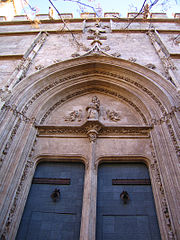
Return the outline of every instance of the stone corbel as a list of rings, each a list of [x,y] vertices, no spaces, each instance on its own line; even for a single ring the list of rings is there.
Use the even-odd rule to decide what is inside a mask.
[[[90,142],[92,143],[96,142],[97,136],[98,136],[98,132],[94,129],[90,130],[87,132],[88,137]]]

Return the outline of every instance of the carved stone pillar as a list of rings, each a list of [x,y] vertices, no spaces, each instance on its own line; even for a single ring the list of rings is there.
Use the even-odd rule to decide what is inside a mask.
[[[96,230],[96,205],[97,185],[97,168],[95,164],[96,156],[96,146],[97,136],[98,132],[94,129],[92,129],[87,132],[90,142],[90,155],[88,164],[86,168],[84,186],[83,205],[82,210],[81,225],[80,236],[80,240],[95,240]]]

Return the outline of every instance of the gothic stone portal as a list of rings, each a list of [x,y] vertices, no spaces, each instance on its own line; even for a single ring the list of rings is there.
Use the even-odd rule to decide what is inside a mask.
[[[151,188],[148,171],[144,164],[136,163],[122,163],[120,164],[103,164],[99,166],[98,177],[98,191],[97,214],[97,231],[96,240],[115,240],[119,239],[124,240],[131,240],[129,239],[138,240],[161,240],[155,209],[152,191]],[[122,196],[123,191],[128,193],[126,201],[123,201]]]
[[[33,182],[30,191],[21,222],[16,239],[17,240],[43,240],[47,239],[52,240],[79,240],[81,215],[84,172],[84,164],[76,163],[61,163],[55,162],[53,163],[45,162],[38,165],[35,173]]]

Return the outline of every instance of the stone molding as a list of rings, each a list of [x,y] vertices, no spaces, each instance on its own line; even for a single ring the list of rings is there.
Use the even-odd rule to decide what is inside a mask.
[[[166,47],[163,43],[156,29],[152,29],[147,32],[149,33],[147,33],[153,46],[154,46],[155,50],[159,57],[163,65],[165,72],[165,77],[177,87],[177,90],[179,93],[180,85],[173,72],[177,70],[177,68],[174,64],[172,60],[171,56]]]
[[[28,123],[32,123],[30,124],[35,125],[36,121],[36,119],[34,117],[32,118],[27,117],[24,113],[18,110],[17,111],[17,106],[15,104],[11,105],[7,103],[9,102],[7,102],[3,105],[2,110],[6,109],[8,111],[12,111],[13,115],[18,118],[22,120],[23,122]]]
[[[180,163],[180,147],[178,142],[178,138],[176,136],[173,126],[170,121],[175,115],[175,113],[180,112],[180,107],[172,106],[171,111],[171,112],[164,114],[164,116],[157,120],[158,119],[152,119],[151,122],[153,126],[160,125],[162,125],[164,123],[166,124],[167,128],[173,144],[176,154],[179,160]]]
[[[9,137],[7,142],[6,142],[5,146],[2,151],[2,154],[0,158],[0,169],[1,169],[3,162],[6,156],[7,155],[12,144],[17,132],[19,128],[21,123],[21,119],[19,118],[16,123],[12,129],[11,134],[10,132],[10,137]]]
[[[5,225],[5,227],[3,231],[1,236],[1,240],[5,240],[8,239],[8,235],[10,227],[11,227],[11,223],[13,222],[15,213],[17,209],[17,204],[18,206],[20,196],[22,191],[24,187],[24,184],[26,180],[29,173],[31,167],[32,168],[34,164],[34,162],[32,161],[27,161],[25,165],[23,173],[21,177],[20,182],[17,188],[14,199],[13,200],[12,205],[9,212]]]
[[[160,125],[165,122],[166,122],[167,124],[168,120],[172,119],[172,117],[174,117],[176,112],[180,112],[180,105],[179,107],[173,106],[171,108],[172,110],[171,111],[164,114],[162,118],[161,116],[161,118],[157,120],[158,119],[151,119],[152,124],[155,125]]]
[[[99,121],[97,120],[87,120],[83,125],[79,126],[57,126],[37,125],[36,127],[38,131],[38,137],[48,136],[52,136],[57,135],[55,136],[68,135],[72,135],[87,136],[87,135],[91,130],[95,130],[98,134],[98,136],[116,135],[121,136],[138,136],[149,137],[149,133],[152,129],[152,126],[106,126]]]
[[[46,32],[40,31],[42,32],[39,32],[33,43],[32,43],[30,47],[26,52],[23,57],[23,58],[20,63],[16,68],[12,75],[11,76],[8,82],[8,85],[12,87],[9,88],[11,88],[19,82],[24,78],[26,77],[26,74],[33,60],[44,43],[45,42],[48,35]]]
[[[64,81],[79,77],[81,77],[92,74],[100,74],[123,80],[126,82],[130,83],[136,87],[137,87],[150,96],[156,103],[159,107],[162,113],[166,113],[166,112],[165,108],[161,102],[149,89],[145,87],[141,84],[127,77],[113,73],[109,72],[95,70],[93,71],[85,72],[78,74],[74,74],[70,76],[63,79],[56,80],[55,82],[51,83],[42,89],[32,97],[24,107],[23,111],[21,112],[25,113],[28,110],[29,106],[33,104],[33,102],[37,100],[40,96],[49,90],[64,82]],[[63,103],[66,100],[62,100]],[[112,95],[118,95],[116,94],[118,93],[114,94]],[[103,92],[105,92],[107,91],[108,94],[108,90]],[[57,105],[59,105],[58,102]]]
[[[169,207],[167,202],[166,193],[165,195],[164,185],[162,181],[162,177],[159,169],[159,165],[155,152],[152,141],[151,141],[150,145],[151,151],[151,153],[153,161],[150,166],[152,170],[154,181],[155,179],[156,186],[159,193],[160,198],[161,212],[162,210],[164,220],[168,235],[168,239],[171,240],[177,240],[176,235],[173,228],[172,224],[171,215],[170,217]]]

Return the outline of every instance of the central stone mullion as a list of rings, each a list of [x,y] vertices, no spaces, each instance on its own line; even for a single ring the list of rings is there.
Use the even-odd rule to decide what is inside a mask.
[[[85,175],[84,188],[83,203],[82,214],[81,223],[80,240],[95,240],[96,230],[96,206],[97,186],[97,169],[95,164],[96,156],[96,141],[97,133],[94,129],[87,132],[90,142],[90,148],[89,161],[86,170]]]

